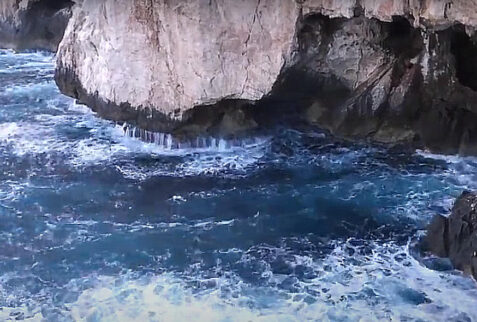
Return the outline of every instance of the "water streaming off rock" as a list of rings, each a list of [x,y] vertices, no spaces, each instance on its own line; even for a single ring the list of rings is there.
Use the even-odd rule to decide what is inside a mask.
[[[464,189],[477,189],[477,160],[472,158],[442,157],[339,142],[316,131],[278,130],[268,137],[231,142],[205,138],[180,146],[165,135],[136,132],[97,118],[86,108],[59,94],[54,84],[52,56],[40,53],[16,54],[3,50],[0,57],[0,320],[166,321],[179,320],[236,321],[371,320],[443,320],[468,321],[477,319],[477,290],[473,281],[451,270],[445,262],[422,258],[413,249],[413,244],[433,214],[447,212],[454,198]]]
[[[246,138],[228,139],[212,137],[199,137],[191,139],[185,139],[177,138],[170,134],[166,133],[148,131],[140,128],[124,124],[122,128],[125,136],[132,138],[136,138],[146,143],[149,143],[155,145],[164,150],[178,150],[179,153],[189,152],[230,152],[236,148],[251,148],[259,144],[264,143],[265,138],[252,137]]]

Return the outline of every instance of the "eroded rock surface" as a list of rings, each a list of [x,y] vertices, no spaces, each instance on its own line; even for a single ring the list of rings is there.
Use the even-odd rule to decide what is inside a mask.
[[[436,216],[433,221],[429,226],[427,235],[424,240],[423,247],[425,251],[429,251],[439,257],[448,257],[456,268],[472,276],[477,280],[477,193],[464,192],[456,201],[451,215],[447,218],[443,216]]]
[[[62,40],[71,12],[72,1],[66,0],[2,0],[0,3],[0,48],[10,48],[18,50],[31,49],[41,49],[45,50],[56,51],[61,40]]]
[[[476,56],[477,46],[461,24],[443,30],[415,29],[407,19],[396,17],[390,22],[384,22],[362,16],[345,19],[311,15],[306,19],[298,36],[300,51],[296,64],[282,74],[283,82],[277,93],[284,92],[283,88],[292,87],[287,91],[310,98],[305,114],[308,119],[338,135],[350,138],[368,138],[385,143],[407,142],[422,148],[429,148],[434,151],[449,153],[476,154],[477,127]],[[294,86],[297,79],[307,79],[309,84],[316,84],[303,93]]]
[[[291,52],[295,34],[295,27],[298,11],[295,2],[269,0],[163,1],[83,0],[75,10],[58,55],[58,83],[65,92],[88,102],[87,96],[93,95],[105,102],[104,108],[98,107],[99,112],[114,119],[129,118],[138,118],[138,115],[118,115],[106,106],[110,101],[116,105],[126,104],[132,107],[161,113],[170,120],[181,120],[185,111],[197,106],[210,105],[226,99],[231,100],[237,99],[257,101],[270,92],[273,85]]]
[[[89,105],[102,116],[115,120],[132,122],[146,129],[194,133],[228,128],[245,130],[256,126],[252,113],[234,113],[231,107],[237,106],[246,111],[265,108],[271,117],[282,112],[275,105],[287,104],[303,114],[305,119],[343,137],[370,139],[386,143],[406,142],[419,147],[447,153],[477,154],[477,55],[477,37],[474,30],[477,25],[477,1],[413,0],[358,1],[316,0],[276,1],[268,0],[163,1],[157,0],[77,0],[73,15],[58,53],[57,82],[62,91]],[[194,109],[202,111],[213,109],[218,113],[205,112],[210,119],[206,122]]]

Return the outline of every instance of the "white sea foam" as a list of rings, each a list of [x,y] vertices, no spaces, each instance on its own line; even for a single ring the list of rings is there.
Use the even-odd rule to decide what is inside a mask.
[[[8,140],[10,139],[19,132],[20,129],[18,124],[14,122],[11,122],[7,123],[1,123],[0,126],[0,140]]]
[[[435,154],[428,151],[422,150],[418,150],[417,149],[416,154],[424,157],[438,160],[442,160],[451,163],[461,163],[464,158],[460,156],[456,155],[447,155]]]
[[[436,272],[425,267],[410,255],[408,247],[400,247],[390,243],[374,244],[372,253],[364,256],[356,254],[350,255],[346,248],[351,246],[344,244],[338,246],[328,258],[317,266],[332,268],[323,270],[324,274],[310,284],[321,285],[316,281],[324,281],[330,301],[336,305],[327,308],[327,316],[332,320],[336,317],[355,317],[355,320],[366,319],[379,321],[384,320],[397,320],[412,319],[435,320],[437,315],[444,320],[455,319],[462,313],[473,319],[477,318],[477,312],[475,308],[475,301],[477,297],[477,291],[475,283],[459,275]]]
[[[350,255],[347,249],[351,246],[345,241],[337,244],[335,250],[323,260],[317,260],[307,256],[289,255],[288,265],[295,267],[308,267],[315,272],[316,277],[296,282],[296,290],[286,290],[271,286],[285,282],[287,277],[270,271],[263,273],[273,283],[266,287],[250,285],[233,274],[218,278],[204,278],[189,276],[185,278],[169,273],[136,277],[132,274],[126,274],[119,277],[100,276],[71,281],[67,288],[72,292],[78,292],[79,296],[73,302],[60,304],[64,308],[61,314],[77,321],[182,321],[294,321],[320,320],[325,321],[345,320],[350,321],[396,321],[421,319],[425,321],[442,320],[477,320],[475,305],[477,294],[475,283],[456,274],[442,273],[427,269],[410,256],[407,247],[397,246],[391,243],[375,244],[371,252],[365,255],[357,253]],[[0,313],[0,318],[5,319],[11,314],[23,314],[34,322],[43,318],[38,306],[30,305],[29,307],[5,308]],[[273,248],[268,251],[286,255],[286,250]],[[84,284],[93,285],[82,291]],[[195,278],[197,283],[191,283]]]
[[[181,142],[169,134],[165,133],[153,132],[142,130],[138,128],[123,126],[116,126],[115,136],[122,132],[123,144],[127,145],[132,149],[140,149],[136,152],[147,152],[160,155],[173,155],[177,156],[188,155],[194,153],[236,153],[262,146],[271,139],[267,137],[255,137],[240,139],[235,139],[229,140],[211,137],[200,137],[186,141]]]
[[[234,175],[238,175],[242,174],[254,164],[258,162],[265,154],[269,145],[269,140],[265,138],[258,138],[251,144],[246,144],[243,146],[233,146],[223,151],[215,148],[209,148],[199,149],[193,148],[169,149],[150,143],[141,142],[140,140],[127,137],[123,137],[119,141],[122,147],[135,154],[144,153],[154,156],[180,157],[181,161],[172,165],[165,164],[154,168],[132,164],[128,164],[117,166],[117,169],[126,177],[131,179],[142,180],[156,176],[182,176],[205,175],[226,175],[226,171],[232,171]]]
[[[33,97],[38,97],[40,93],[50,90],[55,90],[55,88],[51,81],[46,81],[38,83],[31,83],[19,85],[12,85],[5,87],[0,91],[0,95],[10,96],[14,95],[19,96],[19,95]]]
[[[470,189],[472,190],[477,189],[477,157],[463,157],[455,155],[439,155],[430,153],[423,151],[417,151],[417,154],[426,158],[437,160],[444,161],[449,165],[449,169],[443,171],[442,176],[446,178],[451,182],[455,181],[462,189]]]
[[[21,63],[24,59],[30,62],[38,62],[45,61],[43,62],[52,61],[54,57],[50,52],[41,51],[25,52],[15,52],[14,50],[8,49],[0,49],[0,56],[8,58],[15,60],[15,63]]]
[[[265,153],[268,142],[268,138],[258,138],[251,140],[244,140],[242,144],[221,146],[220,144],[198,148],[187,147],[170,149],[164,146],[143,142],[138,139],[125,136],[121,126],[115,126],[110,122],[99,119],[88,109],[71,103],[68,109],[76,112],[76,114],[62,114],[58,115],[42,114],[35,116],[35,122],[18,122],[0,123],[0,140],[5,144],[10,144],[18,156],[33,155],[48,153],[62,154],[65,162],[74,167],[82,167],[105,163],[109,164],[126,157],[139,155],[177,157],[181,157],[185,160],[172,168],[167,166],[154,169],[147,167],[142,169],[132,164],[118,166],[118,170],[128,178],[137,179],[145,179],[152,176],[163,175],[182,175],[215,174],[227,170],[239,171],[247,168],[261,158]],[[59,131],[69,127],[83,129],[88,131],[88,137],[80,140],[66,140]]]
[[[1,60],[0,69],[0,73],[11,74],[21,71],[53,71],[55,63],[53,55],[49,53],[44,52],[24,53],[16,53],[10,50],[0,50],[0,56]]]
[[[53,135],[54,134],[54,130],[50,128],[35,124],[19,122],[21,123],[12,122],[8,123],[0,123],[0,143],[12,145],[17,156],[22,156],[30,153],[33,154],[40,154],[48,151],[60,149],[62,148],[63,143],[58,141]]]
[[[94,139],[85,139],[79,141],[72,145],[72,148],[70,162],[73,166],[81,167],[82,166],[92,165],[105,162],[109,162],[117,155],[128,152],[126,148],[120,145],[112,144],[108,144],[104,142],[99,142]]]

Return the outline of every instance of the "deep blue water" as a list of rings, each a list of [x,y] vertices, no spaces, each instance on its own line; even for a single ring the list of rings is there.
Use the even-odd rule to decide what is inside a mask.
[[[122,127],[98,118],[87,108],[60,94],[53,81],[54,57],[40,53],[15,54],[0,50],[0,320],[94,321],[279,321],[330,320],[477,321],[477,290],[475,282],[443,265],[438,271],[430,269],[432,261],[420,257],[413,246],[434,213],[448,213],[454,199],[464,189],[477,189],[477,159],[404,152],[366,145],[339,142],[316,130],[282,130],[232,148],[225,141],[215,147],[200,149],[171,149],[124,136]]]

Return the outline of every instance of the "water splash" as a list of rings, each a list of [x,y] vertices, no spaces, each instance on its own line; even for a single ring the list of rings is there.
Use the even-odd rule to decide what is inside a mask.
[[[266,138],[255,137],[231,139],[227,139],[211,137],[199,137],[192,139],[179,139],[168,133],[154,132],[146,130],[137,127],[126,125],[122,127],[125,136],[132,138],[136,138],[144,142],[156,145],[166,151],[177,150],[193,150],[196,152],[225,152],[232,151],[237,148],[245,148],[255,146],[264,142]]]

